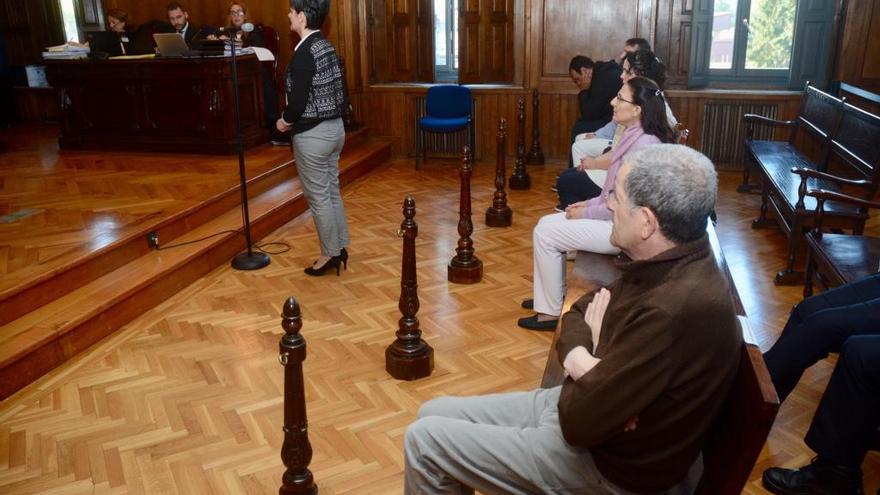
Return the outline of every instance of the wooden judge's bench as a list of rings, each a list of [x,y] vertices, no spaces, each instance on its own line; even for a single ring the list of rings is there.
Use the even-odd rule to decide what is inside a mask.
[[[62,149],[87,149],[157,151],[186,153],[231,154],[236,152],[231,58],[212,58],[109,60],[46,60],[48,81],[58,92],[61,108],[61,133],[59,144]],[[267,142],[268,133],[265,127],[260,64],[254,54],[237,58],[238,83],[244,148]]]

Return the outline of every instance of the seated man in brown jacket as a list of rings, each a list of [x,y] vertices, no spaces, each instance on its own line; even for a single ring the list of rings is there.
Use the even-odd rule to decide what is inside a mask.
[[[557,351],[568,377],[561,387],[486,396],[434,399],[421,406],[418,420],[405,432],[406,494],[464,493],[476,489],[486,493],[587,493],[592,494],[691,493],[701,472],[700,451],[704,436],[720,408],[735,375],[742,341],[725,278],[715,263],[705,229],[717,195],[717,179],[712,163],[700,153],[680,145],[657,145],[628,154],[609,195],[608,206],[614,215],[611,242],[622,249],[620,278],[605,289],[585,295],[564,316]]]

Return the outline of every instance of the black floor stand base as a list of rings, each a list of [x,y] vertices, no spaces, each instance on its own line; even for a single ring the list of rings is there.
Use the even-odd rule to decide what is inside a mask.
[[[243,252],[235,256],[232,261],[231,264],[234,269],[241,270],[257,270],[269,265],[271,261],[270,257],[266,253],[260,252]]]

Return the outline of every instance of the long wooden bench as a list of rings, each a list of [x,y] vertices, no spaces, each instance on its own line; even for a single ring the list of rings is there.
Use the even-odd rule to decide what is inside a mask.
[[[710,222],[708,232],[718,266],[726,276],[729,283],[731,297],[739,317],[744,336],[744,340],[737,374],[721,411],[711,427],[705,440],[703,451],[704,472],[697,488],[697,495],[728,495],[740,494],[745,485],[772,426],[779,407],[779,402],[761,353],[756,344],[741,302],[713,227]],[[579,252],[576,258],[574,269],[565,298],[563,311],[567,311],[574,302],[588,292],[607,285],[617,277],[619,273],[610,256]],[[547,388],[563,383],[563,369],[554,349],[560,332],[559,326],[553,338],[541,386]]]
[[[823,189],[831,191],[842,191],[846,188],[858,188],[861,199],[870,200],[877,188],[880,177],[880,152],[877,144],[880,140],[880,118],[808,85],[805,90],[804,99],[800,113],[795,121],[779,121],[748,113],[743,117],[748,127],[748,137],[745,142],[748,162],[744,168],[744,185],[748,182],[749,171],[752,166],[761,173],[762,202],[759,216],[753,223],[753,227],[760,227],[770,224],[766,214],[772,206],[775,219],[788,238],[787,265],[775,278],[776,285],[792,285],[803,281],[803,273],[795,270],[797,255],[803,243],[804,233],[812,227],[816,205],[815,199],[806,195],[807,189]],[[824,220],[827,228],[837,230],[848,229],[859,235],[863,230],[867,217],[865,210],[851,204],[830,201],[826,204]],[[792,128],[789,142],[752,140],[754,125],[767,125]],[[820,157],[814,161],[796,147],[798,131],[804,131],[821,145]],[[835,173],[830,173],[829,164],[835,167]]]

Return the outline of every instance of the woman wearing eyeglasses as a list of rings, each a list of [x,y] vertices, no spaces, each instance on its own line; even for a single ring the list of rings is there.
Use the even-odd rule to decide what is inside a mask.
[[[634,77],[626,82],[611,103],[613,110],[613,121],[624,128],[619,144],[611,152],[608,172],[599,194],[594,198],[569,205],[564,212],[547,215],[540,219],[533,232],[533,299],[523,301],[523,308],[535,310],[536,314],[519,320],[517,325],[532,330],[554,330],[561,311],[566,283],[565,265],[567,252],[580,250],[604,254],[615,254],[620,251],[610,243],[612,223],[611,213],[607,207],[608,196],[626,154],[637,149],[654,144],[673,142],[673,132],[666,119],[665,101],[658,85],[652,80],[642,77]]]
[[[228,8],[227,27],[223,27],[219,28],[218,38],[225,41],[231,38],[225,31],[233,31],[236,41],[241,42],[243,46],[257,46],[264,47],[265,43],[260,30],[256,29],[250,32],[245,32],[241,30],[242,25],[248,21],[247,16],[247,6],[240,2],[232,2]]]
[[[562,172],[557,181],[557,190],[560,199],[558,209],[563,210],[570,204],[592,198],[599,194],[611,161],[610,148],[618,143],[623,129],[613,120],[595,133],[579,137],[572,145],[572,157],[575,167]],[[650,50],[639,50],[625,54],[623,62],[623,69],[620,76],[623,83],[637,76],[645,77],[654,80],[662,90],[665,80],[665,67]],[[675,128],[676,120],[667,102],[666,107],[666,117],[670,128]]]

